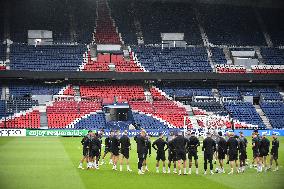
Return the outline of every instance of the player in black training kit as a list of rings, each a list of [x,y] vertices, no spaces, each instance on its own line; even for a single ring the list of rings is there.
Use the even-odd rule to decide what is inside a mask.
[[[89,166],[89,162],[88,158],[89,154],[89,143],[90,133],[93,133],[91,132],[93,131],[89,130],[87,135],[84,137],[83,138],[81,141],[81,142],[83,149],[83,156],[81,160],[80,159],[80,163],[78,167],[78,168],[83,169],[84,169],[83,166],[84,159],[87,163],[87,166]]]
[[[117,164],[119,157],[119,148],[120,144],[119,140],[118,136],[119,138],[119,131],[117,131],[115,132],[113,137],[111,137],[111,150],[112,154],[113,168],[111,169],[116,170],[117,170]]]
[[[98,160],[100,152],[101,144],[101,143],[98,137],[98,133],[94,134],[95,133],[91,133],[91,135],[89,136],[91,136],[89,144],[90,154],[89,152],[90,163],[91,167],[89,168],[99,169],[98,164]]]
[[[163,173],[166,173],[165,160],[166,160],[165,156],[165,152],[168,148],[167,143],[163,138],[164,135],[161,132],[159,135],[159,138],[153,142],[152,147],[157,151],[156,162],[157,160],[156,165],[156,173],[159,173],[159,165],[160,159],[163,163]]]
[[[141,134],[134,137],[134,141],[135,140],[137,144],[137,148],[138,160],[139,158],[138,163],[138,174],[140,175],[145,173],[143,172],[142,171],[142,165],[145,158],[146,146],[146,134],[145,130],[141,130]]]
[[[260,169],[261,165],[261,164],[259,160],[260,153],[259,150],[260,142],[258,136],[258,134],[257,133],[253,133],[252,143],[253,157],[254,158],[253,163],[257,163],[257,172],[259,172],[261,168]]]
[[[181,159],[183,162],[184,173],[182,174],[186,175],[187,174],[186,169],[186,151],[187,139],[183,136],[181,131],[179,131],[178,135],[174,140],[173,138],[174,147],[176,150],[176,155],[178,163],[178,167],[179,173],[177,174],[181,175],[181,162],[182,164]]]
[[[149,171],[147,164],[147,158],[148,154],[150,158],[151,154],[151,148],[152,148],[151,144],[151,140],[149,135],[146,135],[146,139],[145,146],[146,144],[145,151],[145,155],[144,160],[142,166],[143,164],[142,168],[142,172]]]
[[[111,138],[114,134],[112,130],[110,133],[110,136],[107,136],[105,139],[105,148],[104,153],[102,157],[102,160],[101,165],[105,163],[104,160],[107,154],[110,152],[111,156],[110,154],[110,159],[109,164],[112,164],[112,159],[111,144]]]
[[[235,162],[235,166],[238,173],[239,173],[238,164],[237,159],[238,161],[238,155],[239,143],[237,139],[234,135],[234,133],[230,133],[230,137],[227,142],[227,148],[229,159],[231,170],[228,174],[233,174],[234,170],[234,164]]]
[[[124,158],[126,159],[127,171],[133,171],[130,169],[129,162],[129,152],[131,147],[130,138],[126,135],[128,135],[127,129],[126,131],[124,131],[123,135],[120,139],[120,144],[121,154],[120,167],[120,171],[122,171],[122,167]]]
[[[174,170],[173,173],[177,173],[176,170],[176,162],[177,160],[176,155],[176,151],[173,140],[174,140],[175,136],[173,133],[170,133],[170,135],[167,139],[168,145],[168,172],[166,173],[170,173],[171,162],[173,162],[174,166]]]
[[[240,172],[244,172],[245,170],[246,161],[247,157],[247,153],[246,149],[247,145],[247,140],[244,136],[243,132],[240,132],[239,145],[239,151],[240,167]]]
[[[270,154],[271,154],[270,161],[270,165],[269,169],[271,169],[273,161],[274,160],[276,164],[276,168],[272,171],[277,171],[279,170],[278,165],[278,157],[279,141],[278,142],[277,138],[276,134],[273,134],[272,137],[273,138],[272,142],[272,146]]]
[[[207,133],[207,139],[206,137],[203,141],[202,151],[204,151],[204,173],[206,176],[207,172],[207,163],[209,160],[210,168],[210,174],[214,175],[213,170],[213,155],[216,148],[216,144],[214,140],[211,138],[211,134],[209,133]]]
[[[220,169],[216,169],[219,170],[216,172],[221,173],[225,173],[224,166],[224,160],[227,153],[227,148],[226,141],[222,136],[222,132],[218,132],[219,137],[217,141],[218,142],[217,145],[218,160],[219,160]]]
[[[192,159],[193,157],[195,161],[196,173],[196,174],[200,173],[198,171],[198,154],[197,156],[198,151],[197,149],[200,144],[199,139],[195,136],[195,132],[191,132],[191,135],[188,140],[187,151],[188,151],[189,167],[189,172],[187,173],[191,174],[192,163]]]
[[[260,160],[261,164],[263,162],[265,170],[266,172],[267,170],[268,169],[266,160],[269,153],[270,141],[266,138],[266,134],[264,134],[263,133],[262,138],[260,141],[260,149],[259,147],[260,153]],[[261,166],[260,173],[262,170],[262,164]]]

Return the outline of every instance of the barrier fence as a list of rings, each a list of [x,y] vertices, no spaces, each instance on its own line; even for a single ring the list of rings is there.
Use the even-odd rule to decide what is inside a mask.
[[[27,136],[32,137],[42,137],[57,136],[72,137],[80,137],[85,136],[88,132],[88,130],[41,130],[19,129],[0,129],[0,137],[23,137]],[[182,129],[170,129],[168,130],[147,130],[147,133],[152,136],[155,137],[159,136],[159,133],[163,133],[166,137],[170,132],[175,132],[175,133],[179,131],[184,132],[184,130]],[[275,130],[259,130],[260,135],[265,134],[268,136],[270,136],[274,133],[279,136],[284,136],[284,130],[279,130],[273,129]],[[238,135],[240,131],[242,131],[243,132],[245,136],[251,136],[251,135],[254,130],[234,130],[235,131],[229,130],[216,130],[221,132],[224,133],[228,131],[233,132]],[[194,133],[195,131],[196,136],[206,136],[206,133],[211,131],[205,128],[200,128],[202,129],[193,129]],[[140,133],[140,130],[128,130],[128,135],[131,137],[135,136]],[[105,130],[104,136],[108,136],[110,134],[110,130]]]

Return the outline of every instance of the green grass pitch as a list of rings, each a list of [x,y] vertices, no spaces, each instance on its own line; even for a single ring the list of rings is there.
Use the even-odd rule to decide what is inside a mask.
[[[155,151],[148,160],[150,171],[144,175],[137,175],[137,163],[136,144],[132,139],[131,162],[132,173],[126,172],[126,166],[122,172],[111,170],[111,165],[102,165],[99,170],[81,170],[77,168],[80,157],[81,159],[82,149],[80,142],[81,138],[44,137],[0,137],[0,189],[46,189],[76,189],[95,188],[93,189],[122,188],[124,189],[131,188],[145,189],[150,188],[172,189],[176,188],[180,189],[191,188],[217,189],[230,188],[234,189],[257,188],[276,189],[284,188],[284,137],[279,137],[280,143],[279,155],[280,171],[257,174],[255,169],[248,169],[245,173],[232,175],[225,174],[203,175],[203,158],[201,155],[201,150],[199,150],[199,175],[195,175],[195,167],[192,175],[180,176],[172,174],[159,174],[155,173]],[[248,146],[248,156],[251,161],[251,146]],[[230,171],[228,165],[225,166],[226,172]],[[108,162],[109,155],[106,161]]]

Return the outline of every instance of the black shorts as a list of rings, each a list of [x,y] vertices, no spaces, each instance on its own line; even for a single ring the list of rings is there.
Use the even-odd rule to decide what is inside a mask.
[[[129,149],[121,149],[121,154],[127,159],[129,159]]]
[[[112,154],[115,156],[119,156],[119,149],[112,149]]]
[[[188,159],[191,160],[192,160],[192,156],[194,159],[195,160],[199,159],[198,158],[197,151],[195,150],[189,150],[188,155]]]
[[[110,151],[110,148],[109,147],[105,147],[105,148],[104,152],[107,153],[111,152]]]
[[[178,151],[176,154],[177,160],[181,160],[185,161],[186,159],[186,152],[184,151]]]
[[[234,161],[238,160],[238,153],[228,153],[229,159],[229,161]]]
[[[204,153],[204,160],[209,160],[210,161],[211,160],[212,162],[213,158],[213,153]]]
[[[267,151],[260,151],[260,157],[268,156],[269,152]]]
[[[88,156],[89,154],[89,148],[84,148],[83,146],[83,156]]]
[[[243,161],[247,159],[247,155],[246,151],[240,151],[239,158],[242,162]]]
[[[177,160],[176,153],[177,152],[169,151],[168,156],[168,160],[171,161],[176,161]]]
[[[221,160],[225,159],[226,153],[223,151],[219,151],[218,154],[218,159]]]
[[[278,158],[278,152],[271,152],[271,155],[274,160],[277,160]]]
[[[94,157],[99,157],[100,153],[99,150],[95,150],[91,149],[89,155],[89,157],[93,158]]]
[[[165,156],[165,152],[157,152],[156,160],[159,161],[161,160],[164,161],[166,160]]]
[[[261,157],[260,156],[260,154],[258,150],[253,150],[253,158]]]

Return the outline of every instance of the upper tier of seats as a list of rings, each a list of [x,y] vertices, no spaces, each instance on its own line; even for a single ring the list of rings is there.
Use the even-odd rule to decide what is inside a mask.
[[[284,19],[284,11],[283,6],[281,9],[269,8],[259,8],[258,11],[261,15],[261,17],[265,24],[266,28],[267,31],[272,41],[275,46],[283,46],[284,44],[283,31],[284,33],[284,25],[282,20]]]
[[[206,110],[208,112],[213,112],[214,114],[223,115],[223,116],[228,114],[227,112],[222,105],[218,102],[191,102],[190,104],[192,107],[196,107],[201,109],[202,110]],[[196,115],[195,112],[194,114]]]
[[[131,8],[130,11],[134,10],[134,14],[135,14],[141,26],[143,37],[145,44],[161,44],[161,33],[185,33],[185,40],[188,44],[197,45],[202,44],[201,34],[200,34],[195,14],[191,4],[185,3],[175,2],[171,2],[163,1],[165,2],[152,1],[138,1],[134,3],[134,8]]]
[[[270,123],[273,128],[284,128],[284,103],[282,102],[262,102],[260,105],[263,111],[269,120]]]
[[[10,6],[10,25],[11,39],[16,42],[27,42],[28,36],[28,30],[48,30],[53,31],[53,40],[56,42],[71,42],[70,29],[70,15],[68,7],[71,5],[66,1],[55,0],[35,1],[26,1],[28,0],[21,1],[13,0],[9,0]]]
[[[222,48],[214,47],[212,47],[211,49],[210,47],[212,55],[211,58],[214,64],[227,64],[227,59],[226,61],[225,55]]]
[[[98,0],[97,3],[97,16],[95,34],[95,42],[98,44],[121,44],[121,42],[115,26],[110,14],[110,9],[109,9],[107,0]]]
[[[79,65],[81,65],[83,61],[83,55],[86,50],[86,46],[82,45],[67,45],[43,46],[21,45],[11,45],[11,51],[10,62],[11,60],[10,69],[13,70],[22,70],[45,71],[75,71],[79,69]]]
[[[254,8],[237,6],[223,5],[204,4],[199,6],[199,11],[201,15],[201,24],[204,28],[207,35],[210,43],[217,45],[232,45],[236,46],[259,45],[266,45],[265,39],[253,9]]]
[[[132,7],[133,7],[134,3],[132,1],[131,3],[127,0],[118,0],[120,1],[114,0],[108,0],[111,11],[111,15],[115,22],[118,28],[118,32],[121,34],[122,40],[123,40],[125,44],[132,45],[137,45],[137,37],[136,30],[134,22],[135,12]]]
[[[147,71],[154,72],[213,72],[208,59],[205,48],[201,47],[178,48],[168,49],[164,49],[152,47],[132,47],[132,51],[134,52],[138,59],[140,63]]]
[[[4,45],[0,43],[0,63],[5,60],[6,60],[6,45]]]

